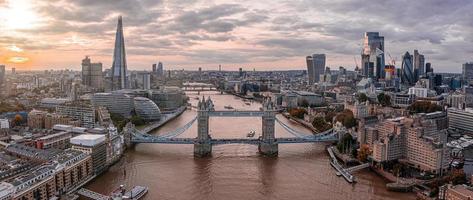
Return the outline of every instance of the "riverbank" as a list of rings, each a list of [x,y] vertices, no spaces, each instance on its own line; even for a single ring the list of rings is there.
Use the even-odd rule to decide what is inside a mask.
[[[168,122],[174,119],[182,114],[187,108],[187,106],[182,106],[180,107],[174,111],[169,113],[163,113],[160,120],[151,124],[147,125],[143,127],[139,128],[142,132],[147,133],[148,133],[164,125]]]
[[[320,133],[320,131],[319,131],[309,123],[301,119],[296,118],[292,116],[288,113],[282,113],[282,115],[288,119],[293,121],[299,124],[312,131],[314,135],[315,134]]]

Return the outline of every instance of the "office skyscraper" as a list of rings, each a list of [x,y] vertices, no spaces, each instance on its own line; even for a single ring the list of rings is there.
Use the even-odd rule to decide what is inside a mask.
[[[82,60],[82,84],[96,89],[102,89],[103,87],[102,63],[92,63],[89,57],[87,55],[86,58]]]
[[[473,62],[469,62],[462,64],[462,76],[463,82],[465,86],[473,85]]]
[[[309,84],[311,85],[315,83],[319,82],[320,78],[321,77],[319,76],[324,74],[326,58],[325,54],[314,54],[311,56],[307,56],[306,59],[307,66],[308,70],[307,69],[308,74]]]
[[[127,66],[126,59],[125,46],[123,32],[122,18],[123,17],[119,16],[118,21],[116,34],[114,52],[112,68],[111,73],[111,85],[112,83],[111,89],[113,90],[117,90],[124,89],[128,87],[127,72]]]
[[[159,77],[164,76],[164,72],[163,63],[162,62],[158,62],[157,69],[157,74]]]
[[[5,81],[5,65],[0,65],[0,87]]]
[[[156,64],[152,64],[152,72],[155,73],[157,72],[157,67],[156,69],[157,65]]]
[[[408,53],[410,52],[406,52],[402,57],[401,76],[401,82],[405,84],[412,85],[415,83],[415,77],[413,67],[413,56]]]
[[[379,32],[365,32],[363,44],[363,51],[361,57],[362,62],[361,65],[363,69],[362,70],[363,75],[377,79],[385,77],[385,73],[384,68],[385,70],[384,47],[384,37],[379,35]],[[372,73],[370,69],[372,66]]]
[[[431,67],[431,63],[427,62],[429,63],[426,63],[425,68],[425,72],[427,73],[432,72],[433,74],[433,68]]]
[[[417,51],[419,50],[414,50],[413,61],[414,67],[414,71],[416,80],[418,80],[420,76],[424,75],[425,73],[425,69],[424,64],[425,66],[425,60],[424,55],[421,54]]]

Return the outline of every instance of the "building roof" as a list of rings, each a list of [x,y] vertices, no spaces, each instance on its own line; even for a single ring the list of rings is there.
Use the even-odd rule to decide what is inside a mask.
[[[105,141],[106,137],[105,135],[89,134],[84,134],[71,138],[70,143],[76,145],[92,147]]]

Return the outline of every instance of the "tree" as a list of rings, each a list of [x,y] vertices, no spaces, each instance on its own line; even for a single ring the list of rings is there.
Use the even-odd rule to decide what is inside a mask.
[[[294,108],[290,110],[289,113],[291,116],[297,118],[302,119],[304,118],[304,114],[308,113],[307,112],[305,109],[301,108]]]
[[[337,145],[337,149],[341,152],[350,152],[352,147],[352,143],[353,145],[355,142],[350,134],[345,134],[341,140],[339,141]]]
[[[357,96],[358,101],[361,102],[366,102],[368,99],[367,95],[364,93],[358,93]]]
[[[442,107],[436,104],[426,101],[416,101],[408,107],[408,110],[412,113],[429,113],[439,111],[443,110],[442,109]]]
[[[313,127],[317,129],[318,131],[322,132],[327,130],[331,128],[331,125],[325,121],[323,117],[315,117],[312,123]]]
[[[362,162],[366,162],[368,157],[371,153],[369,146],[367,144],[363,144],[360,148],[360,149],[357,156],[358,160]]]
[[[131,121],[134,125],[139,126],[143,125],[145,124],[145,120],[139,116],[138,115],[134,115],[133,117],[132,115]]]
[[[309,102],[305,99],[304,99],[300,102],[300,106],[303,107],[309,107]]]
[[[383,106],[390,106],[391,104],[391,99],[389,95],[385,95],[384,93],[380,93],[377,97],[379,103]]]
[[[337,115],[335,114],[337,113],[333,112],[330,111],[326,113],[325,117],[325,121],[331,123],[333,122],[333,118]]]
[[[351,128],[355,126],[356,126],[356,120],[352,111],[347,109],[344,110],[344,111],[340,113],[336,116],[335,120],[342,123],[346,128]]]
[[[17,125],[21,124],[22,120],[23,122],[23,117],[21,115],[17,114],[16,114],[13,122],[16,126]]]

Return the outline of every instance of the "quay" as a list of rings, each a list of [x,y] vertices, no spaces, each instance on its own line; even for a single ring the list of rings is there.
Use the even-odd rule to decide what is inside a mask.
[[[366,163],[348,168],[343,168],[343,166],[339,164],[339,163],[333,151],[333,147],[331,146],[332,147],[328,147],[327,150],[331,158],[331,162],[330,163],[333,168],[337,170],[336,175],[339,176],[343,176],[346,181],[350,183],[354,183],[355,182],[355,178],[351,173],[368,167],[371,165],[368,163]]]

